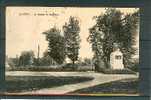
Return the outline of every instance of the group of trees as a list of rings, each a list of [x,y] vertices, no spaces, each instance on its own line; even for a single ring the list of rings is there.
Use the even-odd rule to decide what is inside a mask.
[[[55,65],[56,63],[49,55],[47,51],[44,52],[42,57],[39,58],[35,57],[35,55],[33,51],[23,51],[19,57],[17,56],[14,58],[8,58],[8,62],[10,66],[44,66]]]
[[[135,54],[136,50],[133,46],[135,43],[137,30],[139,19],[139,12],[137,11],[133,13],[129,14],[124,14],[119,10],[109,8],[111,9],[106,9],[106,10],[105,14],[102,14],[98,16],[95,16],[96,24],[92,27],[89,30],[89,37],[87,38],[88,42],[92,45],[92,51],[94,52],[93,61],[88,59],[84,59],[87,64],[91,64],[93,62],[96,71],[98,71],[100,67],[107,68],[111,67],[110,66],[109,62],[110,60],[110,53],[112,52],[113,48],[113,44],[116,43],[120,46],[119,47],[123,54],[124,58],[124,63],[125,67],[128,67],[131,63],[131,56]],[[58,65],[64,63],[66,57],[67,57],[71,60],[73,65],[76,63],[74,62],[80,59],[78,59],[80,44],[80,37],[79,35],[80,31],[80,27],[79,22],[77,18],[72,16],[68,19],[70,20],[64,24],[62,28],[63,28],[63,32],[62,33],[60,29],[54,27],[47,31],[43,32],[43,33],[46,37],[47,42],[48,40],[48,49],[44,54],[44,55],[39,61],[41,65],[50,64],[55,61]],[[18,65],[25,65],[36,64],[37,60],[35,59],[34,54],[31,50],[30,52],[22,52],[21,56],[19,57],[19,61]]]
[[[89,43],[92,45],[92,49],[94,53],[94,56],[96,68],[98,71],[99,67],[106,67],[106,68],[110,66],[109,64],[110,58],[110,53],[112,52],[113,48],[113,44],[116,43],[120,46],[119,47],[123,54],[124,58],[124,63],[125,67],[127,67],[129,66],[131,62],[131,58],[134,53],[135,55],[136,50],[133,46],[135,42],[136,38],[135,39],[136,35],[137,27],[138,27],[139,15],[138,11],[135,12],[131,14],[124,15],[120,10],[114,9],[106,9],[106,10],[105,14],[101,15],[95,17],[96,23],[92,28],[89,29],[90,33],[88,39]],[[99,66],[99,65],[103,65],[104,66]]]
[[[49,49],[48,47],[48,53],[50,56],[51,57],[59,64],[62,64],[64,62],[65,56],[65,41],[64,36],[62,36],[60,32],[62,32],[60,30],[55,27],[54,27],[49,30],[45,32],[42,33],[46,35],[46,40],[48,41],[48,45]]]
[[[36,62],[33,61],[35,60],[34,53],[33,51],[24,51],[20,53],[22,54],[18,57],[19,56],[17,56],[13,58],[7,58],[8,64],[13,67],[16,66],[21,66],[32,65]]]
[[[124,14],[119,10],[111,8],[107,9],[105,13],[98,16],[95,16],[96,24],[92,27],[89,30],[89,36],[87,40],[92,46],[92,50],[94,53],[93,62],[96,68],[94,69],[99,70],[99,67],[109,68],[110,66],[109,62],[110,60],[110,53],[111,53],[113,49],[114,43],[117,43],[124,56],[124,63],[125,67],[128,67],[131,63],[132,54],[133,56],[137,50],[132,46],[135,44],[137,29],[139,20],[139,12],[137,11],[133,13],[129,14]],[[67,57],[72,61],[73,65],[78,59],[80,44],[80,35],[79,37],[80,29],[79,22],[76,17],[71,17],[69,18],[69,22],[66,22],[63,26],[63,33],[61,33],[61,31],[55,27],[54,27],[49,30],[45,32],[42,33],[46,35],[46,39],[48,42],[48,47],[49,47],[48,51],[48,55],[59,64],[63,63],[66,57]]]
[[[55,27],[54,27],[49,30],[45,32],[42,33],[46,35],[46,40],[48,41],[48,45],[49,49],[48,48],[48,53],[58,64],[62,64],[65,60],[65,57],[68,57],[72,62],[74,66],[75,61],[79,60],[78,59],[79,51],[80,45],[79,47],[80,42],[80,38],[79,34],[80,30],[79,22],[76,17],[72,17],[72,15],[69,19],[69,22],[64,24],[63,28],[63,32],[61,35],[61,31]]]
[[[47,42],[48,40],[48,50],[46,50],[41,58],[36,58],[33,51],[23,51],[19,57],[14,58],[13,62],[15,63],[15,66],[27,66],[31,65],[42,66],[46,66],[56,64],[63,64],[65,60],[66,57],[68,57],[72,62],[74,66],[75,61],[79,60],[78,59],[80,44],[80,38],[79,34],[80,30],[79,22],[76,17],[72,17],[72,15],[69,19],[69,22],[65,23],[62,28],[63,28],[63,33],[61,33],[61,31],[55,27],[54,27],[47,31],[43,32],[43,33],[46,37]]]

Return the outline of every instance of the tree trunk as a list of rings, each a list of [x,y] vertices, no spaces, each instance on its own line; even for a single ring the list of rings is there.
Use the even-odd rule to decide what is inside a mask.
[[[74,68],[75,63],[74,59],[72,63],[73,65]]]
[[[72,63],[73,65],[73,70],[76,70],[75,65],[75,61],[74,59]]]

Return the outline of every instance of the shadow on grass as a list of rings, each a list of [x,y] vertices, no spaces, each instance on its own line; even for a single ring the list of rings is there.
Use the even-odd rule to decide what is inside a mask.
[[[111,93],[124,94],[122,93],[127,94],[135,94],[139,93],[138,90],[139,86],[138,85],[138,79],[134,78],[130,78],[132,79],[125,79],[117,81],[115,81],[108,83],[102,84],[87,88],[77,90],[69,93],[70,95],[70,93],[72,94],[76,93],[77,94],[83,94],[81,93],[86,94],[101,94],[106,93],[111,94],[109,93],[113,94]]]
[[[46,76],[7,76],[6,79],[6,92],[23,92],[27,91],[36,90],[44,88],[48,88],[55,87],[67,84],[73,84],[82,82],[89,81],[93,79],[92,77],[84,77],[76,76],[62,77]]]

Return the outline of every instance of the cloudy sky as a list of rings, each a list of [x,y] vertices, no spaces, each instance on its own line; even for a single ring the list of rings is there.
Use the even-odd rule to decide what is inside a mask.
[[[85,57],[90,58],[93,56],[93,52],[91,50],[91,46],[86,40],[89,34],[89,30],[87,30],[95,24],[95,20],[92,20],[93,16],[97,16],[104,13],[105,12],[105,8],[99,8],[74,7],[7,7],[6,10],[6,54],[10,57],[15,57],[16,55],[20,55],[21,52],[25,50],[33,50],[36,56],[37,52],[38,43],[40,46],[40,56],[42,56],[44,51],[46,50],[48,45],[46,40],[45,39],[45,35],[42,34],[42,32],[46,31],[55,26],[62,30],[62,26],[67,22],[68,22],[70,16],[75,16],[79,18],[81,30],[80,33],[81,41],[82,39],[80,46],[81,46],[80,50],[80,54],[79,56],[83,58]],[[127,13],[131,13],[137,10],[139,10],[135,8],[120,8],[121,11],[126,14]],[[138,42],[136,46],[138,47]],[[138,37],[137,35],[137,39],[138,41]]]

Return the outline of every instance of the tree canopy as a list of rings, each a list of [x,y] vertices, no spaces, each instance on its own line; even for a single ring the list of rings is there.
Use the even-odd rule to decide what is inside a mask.
[[[62,64],[64,62],[65,58],[65,39],[63,35],[61,35],[61,31],[55,27],[54,27],[49,30],[45,32],[42,33],[46,35],[46,39],[48,42],[48,53],[51,58],[59,64]]]
[[[79,60],[78,59],[80,44],[80,40],[81,42],[79,34],[80,30],[79,21],[78,22],[77,18],[71,16],[68,23],[69,24],[65,23],[65,25],[63,27],[65,39],[66,49],[66,54],[69,59],[71,59],[71,60],[73,63],[74,65],[75,61]]]
[[[107,8],[105,14],[102,14],[98,16],[95,16],[96,24],[92,27],[89,30],[90,33],[88,39],[89,43],[92,45],[92,49],[94,53],[94,58],[96,58],[98,62],[99,60],[103,61],[105,65],[105,67],[109,67],[110,53],[112,52],[113,48],[113,44],[115,43],[119,44],[119,47],[122,52],[124,56],[124,65],[127,66],[130,62],[132,55],[135,54],[135,48],[133,48],[134,42],[135,44],[136,31],[138,26],[139,18],[139,13],[138,11],[131,14],[123,14],[120,10],[109,8],[108,10]]]

